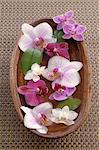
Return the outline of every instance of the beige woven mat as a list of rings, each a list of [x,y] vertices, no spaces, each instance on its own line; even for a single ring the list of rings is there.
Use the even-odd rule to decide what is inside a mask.
[[[26,149],[33,150],[72,150],[94,150],[99,149],[98,144],[98,137],[97,132],[99,122],[98,121],[98,80],[97,65],[98,47],[99,49],[98,42],[98,33],[97,29],[98,21],[98,0],[89,0],[84,1],[78,0],[48,0],[33,0],[35,1],[27,0],[28,1],[20,0],[21,1],[16,0],[10,1],[12,0],[1,0],[0,7],[1,14],[0,31],[1,31],[0,38],[0,62],[0,82],[1,80],[0,87],[0,150],[28,150]],[[88,119],[85,122],[76,132],[62,138],[58,139],[45,139],[33,134],[27,130],[19,120],[16,113],[12,100],[10,91],[9,82],[9,62],[11,58],[11,53],[15,44],[16,39],[21,26],[25,22],[30,23],[32,19],[35,20],[41,18],[54,16],[58,14],[64,13],[66,11],[71,9],[74,10],[76,18],[82,23],[87,26],[87,30],[85,42],[88,48],[89,55],[93,73],[92,78],[92,86],[93,92],[91,105],[92,105]]]

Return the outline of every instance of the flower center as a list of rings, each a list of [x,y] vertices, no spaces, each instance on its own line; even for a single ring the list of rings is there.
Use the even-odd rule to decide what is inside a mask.
[[[49,121],[45,114],[41,113],[40,114],[41,118],[40,116],[40,123],[43,125],[47,126]]]
[[[61,88],[57,90],[59,91],[57,92],[61,92],[59,93],[63,94],[65,90]]]
[[[56,54],[57,50],[56,47],[55,49],[54,47],[53,52],[55,52]]]
[[[42,89],[44,88],[38,87],[37,90],[37,94],[41,96],[44,96],[48,91],[48,89],[46,88]]]
[[[59,77],[60,77],[60,75],[61,73],[59,68],[54,68],[53,71],[48,75],[52,78],[56,78],[55,79]]]
[[[60,92],[61,94],[64,93],[64,92],[66,88],[65,86],[61,86],[61,85],[56,83],[54,89],[56,91]]]
[[[38,38],[36,38],[35,41],[36,46],[40,48],[42,48],[46,47],[46,43],[42,37]]]

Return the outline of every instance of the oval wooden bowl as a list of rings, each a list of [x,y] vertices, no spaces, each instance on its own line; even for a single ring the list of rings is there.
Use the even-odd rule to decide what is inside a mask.
[[[41,136],[48,138],[55,138],[63,136],[68,134],[74,131],[75,130],[82,124],[86,117],[88,113],[90,104],[91,95],[90,76],[90,70],[88,60],[87,50],[85,49],[84,44],[83,42],[78,42],[72,39],[68,40],[65,41],[68,42],[70,46],[69,51],[71,60],[77,60],[82,62],[83,63],[83,67],[80,72],[81,79],[81,83],[77,86],[77,90],[73,96],[73,97],[81,99],[81,103],[80,107],[76,110],[79,114],[78,118],[75,120],[75,124],[70,126],[68,126],[61,124],[54,124],[48,127],[48,132],[46,135],[42,134],[41,134],[35,130],[30,130],[32,131],[38,135]],[[20,69],[19,65],[19,61],[22,55],[22,51],[20,50],[18,46],[18,42],[22,33],[20,33],[15,49],[13,50],[10,67],[10,84],[12,96],[14,103],[15,107],[20,118],[23,122],[24,113],[21,111],[20,107],[23,105],[27,106],[26,104],[23,96],[18,94],[17,91],[17,87],[18,87],[25,84],[26,82],[23,77],[23,75]],[[39,23],[46,22],[50,24],[55,31],[56,27],[56,24],[51,20],[53,19],[42,19],[32,23],[31,25],[35,26],[39,24]],[[45,64],[47,63],[46,59],[46,55],[44,58],[43,64]],[[57,102],[54,102],[53,105],[55,106]],[[49,82],[47,82],[48,87],[49,86]]]

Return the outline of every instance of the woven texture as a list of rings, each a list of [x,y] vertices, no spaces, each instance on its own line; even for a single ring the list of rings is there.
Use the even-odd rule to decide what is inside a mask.
[[[97,29],[98,21],[98,0],[91,1],[91,0],[87,1],[75,0],[60,0],[62,1],[56,0],[33,0],[35,1],[27,0],[28,1],[20,0],[21,1],[16,0],[10,1],[12,0],[1,0],[0,7],[0,12],[1,10],[0,17],[0,33],[1,31],[0,38],[0,77],[0,150],[8,150],[6,149],[14,150],[18,149],[19,150],[43,150],[72,150],[98,150],[98,134],[97,136],[98,128],[98,103],[99,105],[98,98],[98,69],[97,71],[98,66],[98,62],[97,58],[98,52],[98,33]],[[11,58],[11,54],[13,49],[15,45],[16,39],[21,26],[25,22],[29,23],[33,20],[31,19],[35,20],[46,17],[51,17],[65,12],[71,9],[75,11],[76,20],[83,24],[87,26],[87,31],[85,35],[85,42],[88,49],[90,62],[92,66],[92,89],[93,93],[92,97],[90,113],[87,119],[77,131],[62,138],[56,139],[48,139],[42,138],[32,133],[25,128],[18,118],[14,106],[11,96],[9,82],[9,63]]]

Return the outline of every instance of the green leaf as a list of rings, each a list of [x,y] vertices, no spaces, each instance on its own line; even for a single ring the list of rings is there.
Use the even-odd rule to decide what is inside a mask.
[[[57,38],[58,32],[60,31],[56,30],[55,29],[53,37]]]
[[[53,37],[56,38],[57,38],[57,42],[60,43],[61,42],[65,42],[65,38],[64,40],[62,36],[65,34],[61,31],[55,30],[54,33]]]
[[[36,63],[40,64],[42,60],[42,52],[40,50],[36,49],[34,49],[33,54],[32,64],[35,63]]]
[[[58,38],[57,41],[58,43],[65,42],[65,40],[61,38]]]
[[[27,71],[30,70],[31,66],[33,63],[38,63],[39,65],[42,59],[42,52],[40,50],[36,49],[29,49],[25,51],[22,56],[20,61],[21,69],[24,74],[26,74]]]
[[[63,108],[64,106],[68,106],[70,110],[74,110],[78,108],[80,106],[81,102],[81,100],[79,99],[73,98],[69,98],[65,100],[58,103],[57,107],[59,108]]]
[[[60,38],[65,34],[61,31],[59,31],[58,34],[58,38]]]

